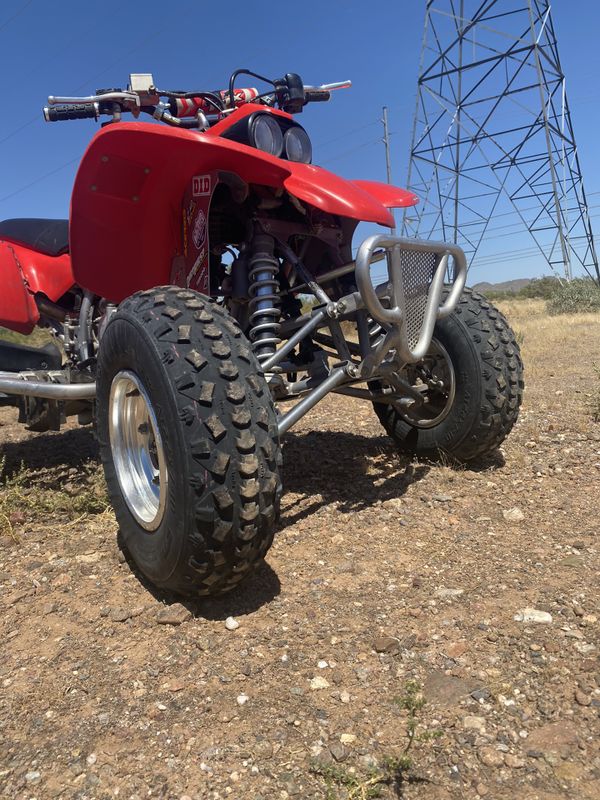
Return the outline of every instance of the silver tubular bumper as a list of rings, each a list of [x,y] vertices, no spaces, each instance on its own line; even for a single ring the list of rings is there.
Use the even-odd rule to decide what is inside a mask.
[[[381,235],[369,236],[361,245],[356,256],[355,276],[361,299],[370,316],[386,329],[386,336],[374,348],[367,360],[369,371],[382,361],[391,350],[395,351],[398,358],[405,363],[415,363],[425,356],[430,345],[436,320],[449,315],[456,306],[466,283],[467,265],[464,253],[460,247],[450,244]],[[371,268],[376,250],[386,250],[389,284],[374,288],[371,276]],[[453,277],[446,300],[440,304],[450,255],[453,260]]]

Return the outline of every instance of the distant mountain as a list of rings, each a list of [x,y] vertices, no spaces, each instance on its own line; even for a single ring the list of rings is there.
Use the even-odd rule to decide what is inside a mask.
[[[516,279],[508,281],[496,283],[482,282],[478,283],[473,286],[474,289],[484,294],[487,292],[514,292],[516,293],[531,283],[533,279],[529,278],[524,278],[522,279]]]

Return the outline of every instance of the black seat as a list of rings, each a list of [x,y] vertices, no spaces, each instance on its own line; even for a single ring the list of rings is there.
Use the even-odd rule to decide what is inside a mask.
[[[4,239],[27,246],[39,252],[52,256],[57,256],[69,251],[69,224],[68,220],[24,218],[25,219],[11,219],[0,222],[0,240]]]

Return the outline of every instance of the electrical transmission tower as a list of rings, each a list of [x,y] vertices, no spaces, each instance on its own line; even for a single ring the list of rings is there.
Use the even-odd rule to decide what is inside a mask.
[[[492,222],[500,200],[507,197],[531,236],[553,272],[561,273],[568,279],[583,270],[600,282],[600,274],[580,166],[549,0],[426,0],[425,24],[408,179],[409,188],[422,199],[420,206],[405,210],[402,233],[423,238],[450,239],[463,247],[472,265],[488,228],[497,229]]]

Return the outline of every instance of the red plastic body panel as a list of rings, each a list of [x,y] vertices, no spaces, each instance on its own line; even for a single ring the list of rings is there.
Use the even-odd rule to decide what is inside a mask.
[[[411,192],[385,183],[361,180],[351,181],[364,191],[370,194],[382,203],[385,207],[390,208],[410,207],[418,204],[419,198]]]
[[[207,134],[136,122],[108,126],[96,134],[83,157],[75,182],[72,199],[70,241],[74,275],[78,284],[117,303],[135,291],[168,282],[173,259],[181,248],[181,204],[186,187],[193,176],[219,170],[234,172],[248,183],[285,188],[298,198],[327,212],[392,227],[394,221],[385,204],[370,192],[319,167],[285,161],[242,144],[218,137],[218,125]],[[265,108],[248,104],[227,119],[227,124],[236,118]]]
[[[24,334],[30,333],[40,318],[33,296],[40,291],[52,301],[56,301],[70,289],[74,283],[69,255],[65,254],[57,257],[45,255],[18,244],[3,240],[0,244],[0,285],[2,289],[0,296],[0,325]]]

